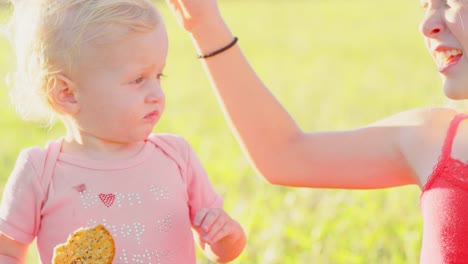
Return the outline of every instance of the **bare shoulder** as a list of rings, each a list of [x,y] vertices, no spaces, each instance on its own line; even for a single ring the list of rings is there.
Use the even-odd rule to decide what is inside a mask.
[[[442,152],[444,142],[450,123],[458,112],[449,108],[422,108],[414,109],[402,112],[383,120],[376,122],[381,124],[399,126],[398,144],[400,149],[408,164],[412,169],[419,182],[421,189],[425,184],[429,176],[431,175],[436,164]],[[466,128],[468,132],[468,121]],[[468,147],[468,136],[466,140]]]
[[[432,108],[421,108],[409,110],[398,114],[403,129],[401,131],[403,138],[407,137],[409,139],[414,140],[418,138],[428,140],[424,143],[432,143],[439,144],[443,142],[450,123],[458,113],[456,110],[449,108]]]
[[[434,125],[440,125],[445,123],[450,122],[457,113],[454,109],[438,107],[439,108],[431,107],[427,107],[425,108],[418,108],[412,109],[398,113],[376,122],[371,124],[373,126],[378,126],[382,125],[387,126],[415,127],[423,128]]]

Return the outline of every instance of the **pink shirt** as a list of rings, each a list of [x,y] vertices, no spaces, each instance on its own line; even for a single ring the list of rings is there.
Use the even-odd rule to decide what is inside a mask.
[[[460,122],[468,116],[464,114],[457,114],[449,126],[442,153],[436,166],[426,185],[424,186],[420,204],[423,220],[423,238],[421,254],[421,263],[426,264],[449,264],[468,263],[468,167],[467,163],[453,158],[451,152],[453,140]]]
[[[58,244],[65,242],[70,233],[80,227],[102,224],[111,232],[116,243],[116,254],[113,263],[180,263],[187,264],[196,262],[194,242],[191,229],[195,214],[201,208],[222,206],[222,200],[214,191],[200,162],[187,142],[179,137],[171,135],[151,135],[140,153],[134,157],[126,160],[112,161],[95,160],[59,153],[50,179],[41,172],[45,171],[44,167],[47,150],[36,147],[25,150],[20,154],[15,167],[6,185],[0,211],[0,232],[28,245],[37,236],[37,245],[42,263],[51,263],[53,248]],[[60,146],[60,140],[52,145]]]

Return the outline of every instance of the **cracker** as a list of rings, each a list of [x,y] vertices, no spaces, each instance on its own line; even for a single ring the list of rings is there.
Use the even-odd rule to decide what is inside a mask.
[[[102,225],[98,224],[97,226],[86,228],[80,228],[73,232],[68,238],[66,243],[57,245],[54,249],[54,253],[52,263],[57,264],[112,264],[115,252],[115,243],[109,231]]]

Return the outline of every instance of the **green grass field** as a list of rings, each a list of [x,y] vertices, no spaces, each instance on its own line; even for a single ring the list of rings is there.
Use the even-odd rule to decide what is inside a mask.
[[[221,1],[220,6],[240,45],[259,74],[304,129],[308,131],[346,129],[358,127],[401,110],[428,105],[442,105],[447,103],[443,96],[435,67],[427,53],[417,30],[419,20],[423,14],[418,1],[399,0],[389,1],[341,0],[251,1]],[[243,155],[221,113],[188,37],[178,26],[162,1],[156,3],[161,7],[170,35],[170,48],[164,85],[167,96],[167,111],[155,131],[181,134],[189,140],[204,164],[216,189],[225,198],[225,207],[244,227],[248,236],[248,244],[243,254],[233,263],[262,264],[308,263],[369,263],[390,264],[418,262],[421,239],[421,220],[418,206],[420,190],[415,186],[381,190],[358,191],[288,188],[269,185],[257,175]],[[6,85],[1,82],[0,97],[0,193],[21,149],[33,145],[44,145],[47,140],[61,135],[63,129],[59,123],[51,129],[21,121],[8,102]],[[0,39],[0,76],[4,77],[14,63],[14,56],[4,40]],[[36,253],[32,246],[28,264],[36,262]],[[199,263],[210,263],[200,254]]]

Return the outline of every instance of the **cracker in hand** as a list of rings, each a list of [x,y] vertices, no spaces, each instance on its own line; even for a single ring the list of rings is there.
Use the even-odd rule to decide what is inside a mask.
[[[66,243],[58,245],[54,248],[53,264],[112,264],[115,252],[115,243],[109,231],[103,225],[98,225],[88,228],[81,228],[70,234]]]

